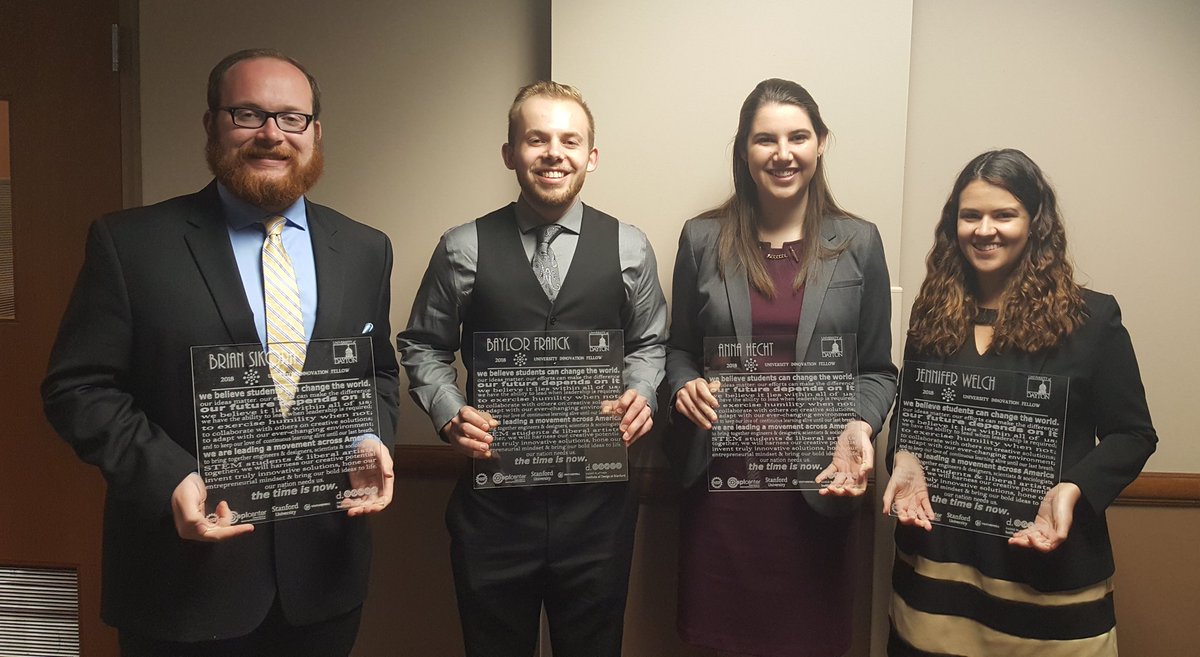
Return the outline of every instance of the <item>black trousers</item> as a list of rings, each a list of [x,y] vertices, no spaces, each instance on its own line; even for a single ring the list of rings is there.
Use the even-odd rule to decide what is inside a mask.
[[[470,479],[461,478],[448,506],[446,518],[451,537],[451,559],[467,657],[531,657],[536,647],[541,607],[546,608],[554,654],[566,657],[618,657],[621,653],[623,621],[638,508],[637,494],[630,483],[583,484],[473,490]]]
[[[232,639],[195,642],[177,642],[154,639],[119,629],[119,643],[122,657],[347,657],[355,642],[361,618],[361,606],[347,613],[322,622],[301,626],[290,625],[284,618],[277,599],[263,623],[248,635]]]

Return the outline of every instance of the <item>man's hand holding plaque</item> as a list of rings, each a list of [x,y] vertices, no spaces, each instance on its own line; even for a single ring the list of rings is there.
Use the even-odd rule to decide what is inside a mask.
[[[171,503],[174,522],[178,534],[182,539],[209,542],[217,542],[254,531],[254,526],[250,524],[233,525],[234,515],[226,501],[219,502],[212,514],[206,514],[205,507],[207,492],[203,481],[197,473],[191,473],[175,489],[171,498]]]
[[[619,427],[622,433],[622,442],[628,447],[639,438],[646,434],[653,426],[652,412],[647,398],[631,388],[625,391],[620,398],[613,400],[606,400],[601,403],[601,414],[608,416],[621,416]]]
[[[441,430],[441,435],[455,450],[470,458],[487,459],[492,457],[491,444],[494,439],[490,432],[500,424],[491,414],[466,404],[458,412]]]
[[[389,449],[379,440],[373,437],[361,441],[353,448],[355,452],[352,458],[353,465],[348,474],[351,488],[345,494],[339,504],[352,517],[379,512],[386,508],[392,499],[394,487],[393,461]]]

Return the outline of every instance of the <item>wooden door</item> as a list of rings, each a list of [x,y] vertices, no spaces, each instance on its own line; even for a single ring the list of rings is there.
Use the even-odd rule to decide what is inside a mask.
[[[95,468],[82,464],[50,427],[42,413],[39,386],[63,310],[82,261],[85,234],[90,220],[122,206],[122,142],[120,73],[113,71],[112,26],[118,23],[119,0],[0,0],[0,99],[8,103],[15,304],[15,319],[0,319],[0,566],[69,567],[78,570],[80,590],[80,642],[83,656],[117,655],[115,633],[99,621],[100,545],[104,483]]]

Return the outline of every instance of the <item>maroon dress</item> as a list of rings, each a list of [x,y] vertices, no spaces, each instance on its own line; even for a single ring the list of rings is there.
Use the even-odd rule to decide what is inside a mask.
[[[825,518],[810,508],[798,491],[708,493],[706,476],[684,494],[681,513],[678,630],[687,643],[739,654],[775,657],[837,657],[850,649],[852,578],[847,571],[851,518]],[[762,244],[765,266],[775,285],[776,299],[768,299],[751,288],[752,333],[756,336],[796,335],[805,290],[792,290],[799,267],[800,242],[791,242],[776,250]]]

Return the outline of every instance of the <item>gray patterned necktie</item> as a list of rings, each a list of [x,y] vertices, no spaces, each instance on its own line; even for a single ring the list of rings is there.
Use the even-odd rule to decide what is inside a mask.
[[[551,244],[554,240],[564,229],[561,225],[552,223],[537,227],[537,243],[531,264],[537,279],[549,299],[554,300],[561,286],[561,279],[557,260],[551,248]]]

